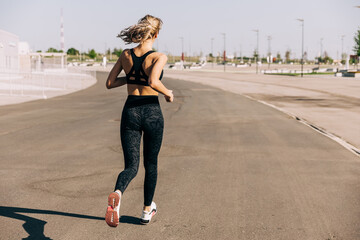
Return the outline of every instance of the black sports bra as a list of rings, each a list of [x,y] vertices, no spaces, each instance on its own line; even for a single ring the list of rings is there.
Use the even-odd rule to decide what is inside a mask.
[[[133,49],[130,49],[133,65],[131,69],[127,75],[126,73],[127,84],[137,84],[147,86],[149,86],[148,79],[148,77],[144,71],[142,65],[144,61],[147,56],[155,51],[150,50],[142,56],[141,57],[137,57],[134,52]],[[161,80],[163,76],[163,72],[162,70],[159,80]],[[136,79],[130,79],[131,77]]]

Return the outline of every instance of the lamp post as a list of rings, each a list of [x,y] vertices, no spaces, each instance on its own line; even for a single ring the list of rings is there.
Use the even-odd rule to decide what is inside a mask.
[[[301,77],[303,77],[303,72],[304,56],[304,19],[296,19],[302,23],[302,51],[301,66]]]
[[[181,69],[184,69],[184,38],[182,37],[178,37],[181,39],[182,49],[181,56],[182,66],[183,68]]]
[[[244,63],[243,62],[242,51],[242,46],[240,43],[240,64]]]
[[[254,29],[256,30],[252,30],[257,33],[257,45],[255,58],[256,66],[256,74],[258,74],[258,64],[259,48],[259,29]]]
[[[214,62],[213,49],[213,42],[214,38],[211,38],[211,49],[212,63],[212,68],[214,68]]]
[[[320,41],[320,57],[322,58],[323,42],[323,38],[321,38]]]
[[[226,35],[227,34],[223,33],[222,34],[224,38],[224,50],[223,55],[224,53],[223,57],[224,63],[224,73],[226,70]]]
[[[343,52],[344,39],[345,35],[342,35],[341,38],[342,43],[341,54],[341,60],[343,60],[344,50]]]
[[[270,36],[267,37],[268,41],[268,69],[270,69],[271,59],[271,43],[272,37]]]

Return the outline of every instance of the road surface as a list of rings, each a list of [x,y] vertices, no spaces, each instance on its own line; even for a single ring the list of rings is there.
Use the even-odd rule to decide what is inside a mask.
[[[112,191],[118,172],[124,168],[119,135],[119,119],[126,96],[126,88],[107,90],[105,84],[106,73],[97,73],[98,83],[87,89],[71,94],[50,99],[0,107],[0,143],[1,147],[0,170],[0,239],[245,239],[302,239],[360,239],[360,159],[335,142],[316,132],[283,113],[245,97],[195,83],[169,79],[164,80],[165,85],[174,90],[175,102],[170,104],[160,97],[165,121],[165,136],[159,158],[158,181],[154,199],[158,206],[158,213],[147,227],[138,224],[143,202],[143,184],[144,170],[141,164],[137,177],[131,182],[122,199],[120,225],[116,228],[109,228],[104,221],[108,193]]]

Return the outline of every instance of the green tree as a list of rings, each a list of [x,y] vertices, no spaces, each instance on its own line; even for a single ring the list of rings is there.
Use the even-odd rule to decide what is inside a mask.
[[[325,50],[324,55],[323,62],[327,64],[331,63],[330,64],[334,61],[333,60],[331,57],[330,58],[327,52]]]
[[[285,52],[285,56],[286,62],[289,62],[290,60],[291,50],[289,49]]]
[[[355,55],[360,56],[360,27],[359,29],[355,34],[354,38],[355,44],[353,49],[355,53]]]
[[[68,55],[79,55],[79,51],[77,49],[73,48],[69,48],[67,52]]]
[[[281,57],[281,55],[279,51],[276,56],[276,61],[278,62],[282,60]]]
[[[123,49],[119,48],[121,49],[114,48],[113,53],[114,54],[118,56],[119,58],[121,56]]]
[[[97,54],[94,49],[91,49],[90,51],[89,49],[88,56],[92,59],[96,58]]]
[[[60,52],[56,49],[51,47],[45,52],[51,53],[55,53]]]

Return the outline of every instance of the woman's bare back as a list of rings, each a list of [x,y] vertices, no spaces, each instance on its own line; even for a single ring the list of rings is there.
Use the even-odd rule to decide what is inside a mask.
[[[131,95],[158,95],[158,92],[148,86],[146,86],[135,84],[127,84],[128,94]],[[146,57],[142,65],[143,68],[146,75],[149,76],[151,72],[154,63],[161,54],[157,52],[153,52]],[[124,52],[122,60],[121,58],[121,63],[126,74],[129,74],[131,69],[133,65],[133,61],[131,55],[130,49],[125,49]],[[143,56],[143,55],[149,51],[150,50],[146,50],[134,48],[134,54],[139,57]],[[135,78],[131,77],[130,76],[130,80],[133,80]]]

